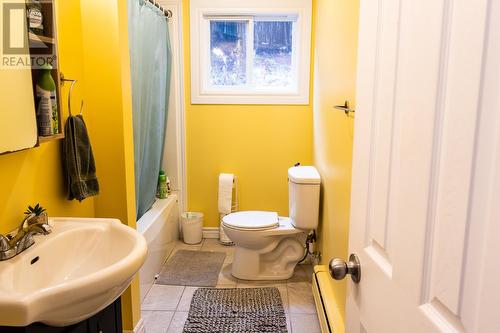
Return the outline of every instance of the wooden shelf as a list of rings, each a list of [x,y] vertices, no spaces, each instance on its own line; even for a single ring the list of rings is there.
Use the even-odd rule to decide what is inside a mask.
[[[47,136],[38,136],[37,146],[43,143],[64,139],[64,134],[63,130],[65,121],[62,116],[62,102],[60,72],[58,58],[57,36],[55,8],[55,0],[45,0],[40,2],[44,25],[43,35],[28,31],[28,37],[30,50],[30,54],[35,56],[39,55],[42,57],[51,57],[54,61],[48,64],[52,65],[51,75],[56,86],[56,93],[58,124],[58,134]],[[38,77],[42,72],[38,66],[33,66],[32,71],[33,91],[35,97],[36,95],[36,84]]]
[[[60,140],[64,138],[64,134],[63,133],[59,133],[51,136],[39,136],[38,139],[39,144],[51,141]]]
[[[46,44],[55,44],[55,39],[53,38],[35,34],[31,32],[29,32],[29,37],[30,47],[35,46],[36,46],[41,42],[45,43]]]

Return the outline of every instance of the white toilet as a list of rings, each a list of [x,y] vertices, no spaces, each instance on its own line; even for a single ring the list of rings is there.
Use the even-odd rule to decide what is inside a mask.
[[[227,235],[235,244],[235,254],[232,266],[232,275],[239,279],[252,280],[281,280],[290,278],[293,274],[295,267],[305,253],[305,241],[309,232],[317,228],[318,222],[320,187],[320,175],[314,166],[296,166],[288,169],[289,197],[289,209],[290,217],[280,217],[276,212],[262,211],[242,211],[229,214],[223,217],[222,224],[224,230]]]

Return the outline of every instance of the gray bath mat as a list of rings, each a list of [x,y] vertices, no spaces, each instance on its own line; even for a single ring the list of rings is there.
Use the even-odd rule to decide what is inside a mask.
[[[167,263],[161,272],[156,282],[157,284],[172,285],[198,286],[211,287],[216,286],[221,268],[225,259],[226,254],[221,252],[195,251],[183,250],[179,250]]]
[[[184,326],[183,333],[261,333],[265,332],[274,333],[287,333],[287,327],[285,314],[280,294],[278,288],[249,288],[227,289],[200,288],[196,290],[192,299],[188,317]]]

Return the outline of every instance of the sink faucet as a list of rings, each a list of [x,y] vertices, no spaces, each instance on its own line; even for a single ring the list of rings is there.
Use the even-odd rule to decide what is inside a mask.
[[[33,213],[27,215],[23,220],[18,228],[5,235],[0,235],[0,261],[10,259],[28,248],[34,244],[33,236],[38,234],[47,235],[52,231],[51,226],[46,223],[40,223],[33,219],[37,216]]]

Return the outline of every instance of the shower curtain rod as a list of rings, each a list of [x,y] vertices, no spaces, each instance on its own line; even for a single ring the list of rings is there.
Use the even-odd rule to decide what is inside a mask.
[[[173,16],[172,11],[168,9],[164,9],[157,1],[153,0],[148,0],[149,2],[155,6],[160,10],[161,10],[166,18],[169,19]]]

